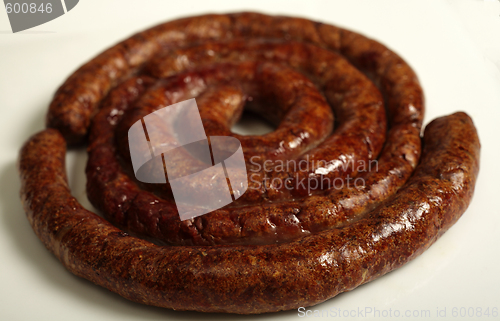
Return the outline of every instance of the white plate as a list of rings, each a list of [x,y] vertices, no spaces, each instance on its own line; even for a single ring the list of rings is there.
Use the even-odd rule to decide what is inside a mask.
[[[43,128],[46,109],[55,90],[72,71],[104,49],[131,34],[166,20],[209,12],[226,12],[253,10],[271,14],[294,15],[343,26],[381,41],[404,57],[417,72],[425,91],[427,105],[426,124],[435,117],[461,110],[471,115],[479,131],[482,145],[481,170],[473,202],[459,222],[425,253],[405,266],[351,292],[343,294],[311,309],[323,310],[323,318],[351,320],[364,319],[450,320],[467,319],[494,320],[493,309],[500,308],[499,246],[500,242],[499,178],[498,170],[500,126],[500,4],[495,1],[265,1],[82,1],[70,12],[48,23],[13,35],[5,11],[0,8],[0,143],[0,247],[2,262],[0,266],[0,320],[99,320],[248,319],[256,317],[178,312],[135,304],[89,282],[72,275],[47,251],[32,231],[27,221],[18,196],[20,185],[15,166],[18,150],[27,137]],[[85,151],[79,150],[68,155],[68,172],[74,193],[86,206],[84,169],[86,160]],[[297,311],[262,315],[259,319],[279,320],[300,317]]]

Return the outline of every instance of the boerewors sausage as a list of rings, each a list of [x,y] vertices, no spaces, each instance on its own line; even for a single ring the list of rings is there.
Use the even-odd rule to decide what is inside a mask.
[[[252,314],[284,310],[317,304],[395,269],[422,253],[463,214],[471,199],[479,166],[479,140],[471,119],[462,112],[434,120],[424,130],[422,159],[420,133],[424,111],[422,90],[413,71],[398,55],[373,40],[340,28],[303,19],[247,13],[223,15],[208,15],[177,20],[146,30],[114,46],[77,70],[58,90],[48,111],[48,128],[32,137],[22,148],[19,161],[24,209],[36,234],[70,271],[136,302],[179,310]],[[155,110],[191,98],[196,98],[207,135],[233,136],[240,140],[247,163],[249,188],[236,202],[206,215],[184,221],[180,221],[169,184],[148,184],[137,181],[132,173],[127,133],[131,125]],[[88,136],[87,192],[90,199],[109,221],[87,211],[70,195],[64,167],[66,145],[82,141]],[[230,129],[246,107],[277,125],[274,132],[260,136],[234,135]],[[359,179],[363,184],[340,187],[310,183],[325,180],[346,182],[350,178]],[[306,169],[281,169],[276,165],[279,160],[307,163]],[[376,161],[376,169],[345,166]],[[293,189],[274,183],[289,177]],[[166,135],[165,142],[176,138]]]

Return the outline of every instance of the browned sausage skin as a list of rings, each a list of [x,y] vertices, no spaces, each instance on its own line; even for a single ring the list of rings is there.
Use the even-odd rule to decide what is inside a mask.
[[[399,56],[381,44],[358,34],[333,26],[298,18],[266,16],[255,12],[185,18],[163,24],[137,34],[107,50],[77,70],[58,90],[49,108],[47,129],[33,136],[20,151],[19,169],[22,183],[21,196],[26,213],[35,232],[49,250],[72,272],[136,302],[179,310],[252,314],[284,310],[317,304],[389,272],[422,253],[462,215],[471,200],[479,167],[479,141],[472,120],[462,112],[434,120],[425,128],[423,156],[419,163],[421,143],[420,134],[424,110],[422,91],[414,72]],[[360,160],[378,159],[376,171],[320,174],[343,177],[349,173],[363,179],[365,184],[358,188],[315,190],[309,194],[299,189],[288,192],[271,185],[262,190],[252,189],[238,203],[197,218],[180,222],[167,185],[159,188],[140,183],[127,175],[129,169],[126,132],[132,123],[159,107],[176,102],[166,97],[174,90],[178,99],[197,98],[208,135],[232,135],[240,139],[248,155],[259,155],[263,159],[300,159],[309,154],[335,163],[349,157]],[[123,230],[85,209],[71,196],[64,168],[66,145],[84,141],[89,132],[88,195],[95,206],[104,211],[107,218]],[[271,97],[277,104],[271,112],[257,103],[248,105],[279,126],[276,132],[260,137],[243,137],[230,133],[230,126],[239,116],[248,97],[265,100]],[[296,148],[276,149],[281,139],[292,143],[305,136]],[[291,173],[261,172],[260,179]],[[337,127],[331,134],[334,115]],[[264,85],[257,88],[250,78]],[[294,79],[288,85],[279,79]]]
[[[128,235],[96,215],[82,208],[70,194],[64,169],[65,141],[57,130],[48,129],[34,136],[26,143],[21,152],[19,166],[22,182],[21,194],[29,220],[38,236],[70,271],[136,302],[182,310],[192,310],[210,312],[259,313],[284,310],[317,304],[341,292],[353,289],[402,265],[420,254],[454,223],[466,209],[471,199],[479,167],[479,140],[471,119],[463,112],[434,120],[427,126],[424,137],[424,151],[422,161],[407,184],[384,203],[353,224],[304,237],[287,243],[261,246],[241,245],[203,247],[195,246],[159,246]]]
[[[332,169],[321,168],[322,175],[315,174],[314,166],[307,166],[312,170],[295,173],[283,172],[270,174],[252,171],[249,178],[250,188],[238,202],[238,206],[249,205],[242,209],[217,211],[207,216],[181,223],[176,217],[175,206],[168,201],[170,191],[167,184],[164,189],[154,186],[149,189],[167,200],[136,189],[130,180],[124,185],[125,175],[100,171],[112,158],[95,155],[100,162],[93,162],[94,154],[112,149],[113,138],[96,150],[89,148],[91,160],[87,169],[89,198],[114,223],[136,233],[152,236],[170,244],[270,243],[292,239],[298,236],[340,225],[369,209],[395,191],[408,179],[420,155],[419,135],[423,113],[423,94],[414,73],[401,58],[377,42],[335,27],[294,18],[272,17],[250,13],[232,15],[230,27],[232,36],[224,40],[194,45],[172,51],[166,50],[155,55],[139,73],[155,77],[165,77],[185,70],[222,62],[252,60],[267,60],[288,65],[310,77],[317,85],[334,109],[340,125],[333,134],[306,155],[316,161],[326,161]],[[366,162],[379,154],[385,134],[385,121],[380,99],[371,84],[357,74],[355,70],[333,51],[347,52],[351,60],[379,84],[389,106],[390,128],[387,141],[379,162],[379,172],[360,173],[368,188],[330,191],[325,197],[304,198],[309,190],[289,190],[265,184],[276,178],[281,183],[288,177],[296,178],[296,182],[314,179],[313,184],[304,184],[309,187],[326,178],[332,182],[336,175],[357,174],[340,170],[348,160],[355,164],[360,160]],[[209,113],[204,122],[208,134],[231,135],[241,139],[247,158],[256,154],[253,150],[296,139],[301,135],[290,136],[287,140],[275,133],[261,137],[247,138],[230,133],[229,129],[210,119]],[[121,157],[128,158],[126,131],[133,122],[153,110],[146,108],[139,109],[134,107],[132,116],[126,115],[117,133]],[[193,72],[177,75],[181,79],[191,79],[190,84],[180,81],[182,88],[169,86],[177,93],[185,92],[184,99],[190,98],[189,92],[203,92],[206,88],[195,88],[191,83],[205,85],[206,79]],[[165,97],[160,101],[156,93],[154,102],[150,99],[140,99],[139,106],[164,106],[174,102]],[[98,120],[93,128],[99,137],[114,126]],[[283,206],[261,207],[253,204],[277,200],[286,201]],[[266,34],[251,22],[271,22],[273,27]],[[312,140],[296,147],[289,155],[308,147]],[[303,122],[301,128],[311,124],[319,128],[322,122]],[[112,194],[106,190],[109,185],[119,185]],[[268,159],[270,154],[260,151],[261,161]],[[275,38],[298,40],[303,42],[283,42]],[[211,105],[205,109],[201,103],[201,112],[216,109]],[[130,198],[123,199],[124,194],[133,195],[134,202],[130,204]],[[197,25],[197,21],[205,17],[194,17],[190,23]],[[103,113],[115,110],[107,103],[103,104],[109,107]],[[119,184],[101,178],[118,180]],[[262,116],[274,116],[268,112]],[[157,91],[167,90],[161,86]],[[98,115],[99,120],[107,117]],[[143,37],[151,31],[144,31]]]

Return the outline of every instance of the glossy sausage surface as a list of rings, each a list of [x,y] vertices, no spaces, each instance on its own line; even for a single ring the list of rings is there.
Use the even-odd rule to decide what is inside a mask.
[[[378,42],[337,27],[304,19],[248,13],[188,17],[153,27],[115,45],[78,69],[57,91],[47,114],[47,129],[33,136],[22,148],[19,164],[24,208],[36,234],[70,271],[136,302],[180,310],[252,314],[284,310],[317,304],[387,273],[421,254],[460,217],[470,203],[479,166],[479,141],[473,123],[464,112],[434,120],[425,130],[422,160],[420,134],[424,110],[423,94],[415,73],[402,58]],[[190,98],[196,98],[207,135],[235,136],[243,144],[250,188],[237,202],[208,214],[181,222],[168,184],[156,185],[137,182],[132,173],[126,132],[132,124],[157,109]],[[64,166],[66,144],[80,143],[88,137],[87,192],[92,203],[103,212],[108,221],[82,208],[69,192]],[[240,136],[230,130],[247,107],[276,125],[276,131],[262,136]],[[262,169],[264,162],[282,160],[308,163],[307,170]],[[321,179],[345,181],[359,178],[362,184],[340,188],[307,185]],[[307,189],[298,184],[292,190],[268,182],[289,178],[295,183],[305,181]],[[376,161],[376,170],[350,168],[349,164]]]

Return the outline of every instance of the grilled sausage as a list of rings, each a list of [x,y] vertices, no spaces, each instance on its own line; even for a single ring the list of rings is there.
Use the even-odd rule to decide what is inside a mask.
[[[479,141],[473,123],[464,112],[436,119],[425,129],[422,160],[420,134],[424,110],[424,97],[415,73],[402,58],[378,42],[337,27],[298,18],[267,16],[253,12],[183,18],[154,27],[115,45],[75,71],[57,91],[47,113],[47,129],[33,136],[22,148],[19,161],[24,209],[36,234],[70,271],[136,302],[179,310],[252,314],[292,309],[317,304],[387,273],[421,254],[462,215],[471,200],[479,167]],[[131,168],[127,132],[132,124],[160,107],[196,97],[207,135],[233,136],[241,140],[250,174],[248,191],[233,204],[194,219],[180,221],[169,185],[152,185],[137,181]],[[88,137],[87,193],[90,199],[109,221],[86,210],[70,195],[64,167],[66,145],[83,142]],[[229,130],[245,108],[252,109],[277,126],[275,132],[260,136],[237,136]],[[269,172],[261,166],[268,160],[306,161],[308,170],[281,170],[274,165]],[[316,184],[325,179],[346,181],[350,177],[363,183],[341,188]],[[375,171],[349,167],[353,164],[377,160]],[[295,186],[292,190],[271,182],[289,179]],[[305,180],[306,188],[297,183]]]

